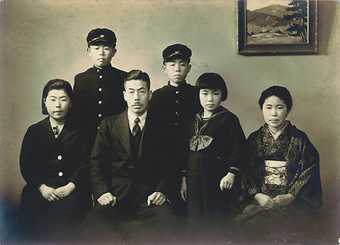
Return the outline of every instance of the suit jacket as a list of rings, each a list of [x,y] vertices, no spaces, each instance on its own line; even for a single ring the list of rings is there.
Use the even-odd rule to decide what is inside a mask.
[[[88,69],[84,72],[80,73],[75,76],[74,85],[73,114],[73,119],[79,126],[88,128],[91,139],[93,141],[96,134],[97,128],[104,117],[118,114],[124,111],[127,106],[123,97],[123,90],[124,88],[123,81],[126,76],[126,72],[109,65],[101,69],[94,67]]]
[[[26,182],[23,193],[21,203],[25,207],[31,207],[40,212],[39,208],[46,202],[41,196],[38,190],[39,186],[43,184],[56,188],[66,184],[72,181],[76,186],[76,191],[70,195],[76,194],[85,199],[79,200],[78,204],[82,206],[82,202],[90,203],[90,199],[88,187],[87,168],[87,164],[86,159],[87,151],[83,136],[79,130],[66,122],[58,138],[55,138],[49,121],[49,116],[41,121],[29,127],[23,139],[20,156],[20,168],[22,175]]]
[[[99,198],[103,193],[110,192],[120,200],[127,196],[132,189],[138,192],[137,195],[143,199],[155,191],[159,191],[166,195],[167,194],[164,182],[166,173],[163,171],[162,162],[157,153],[157,135],[152,132],[152,123],[149,117],[147,117],[142,133],[141,139],[137,156],[137,160],[132,160],[131,154],[130,131],[128,120],[127,111],[118,115],[109,117],[103,120],[98,131],[94,146],[92,151],[90,163],[90,176],[95,199]]]

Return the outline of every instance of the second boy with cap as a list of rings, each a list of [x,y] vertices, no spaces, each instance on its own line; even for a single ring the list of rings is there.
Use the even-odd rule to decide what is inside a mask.
[[[116,52],[116,37],[114,32],[109,29],[103,28],[96,28],[89,32],[86,39],[88,47],[87,50],[88,54],[94,66],[85,71],[76,75],[74,83],[74,104],[73,108],[75,115],[75,120],[81,127],[85,127],[88,131],[91,144],[93,143],[99,124],[104,117],[117,114],[121,112],[127,107],[123,97],[123,81],[126,76],[126,72],[118,69],[111,66],[111,61]]]
[[[190,60],[192,53],[191,49],[182,44],[176,43],[165,48],[162,53],[163,57],[163,69],[169,79],[168,84],[155,91],[151,100],[149,111],[152,116],[157,123],[157,133],[161,135],[163,150],[164,161],[168,161],[166,165],[173,174],[173,179],[167,181],[172,183],[167,186],[172,186],[172,192],[175,200],[180,200],[179,190],[180,186],[180,170],[186,162],[187,153],[188,129],[188,125],[198,111],[200,107],[198,99],[198,94],[196,88],[186,82],[186,78],[191,68]],[[178,209],[182,211],[180,203],[175,203]]]

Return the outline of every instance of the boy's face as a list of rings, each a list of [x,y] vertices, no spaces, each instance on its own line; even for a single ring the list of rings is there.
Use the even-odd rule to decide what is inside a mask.
[[[185,81],[186,77],[189,72],[191,68],[191,65],[188,63],[189,62],[182,59],[173,59],[175,60],[165,62],[163,66],[163,69],[167,75],[170,81],[177,84],[182,82]]]
[[[128,80],[130,81],[126,81],[124,85],[125,89],[123,92],[124,98],[127,103],[129,110],[137,115],[142,115],[146,110],[149,101],[151,97],[151,92],[148,88],[146,82],[142,80]]]
[[[217,89],[200,89],[199,94],[200,101],[202,108],[203,106],[204,111],[210,112],[214,112],[219,106],[221,104],[222,98],[222,94],[221,90]]]
[[[100,44],[96,45],[90,45],[88,48],[88,53],[93,63],[96,67],[103,67],[109,64],[110,64],[111,61],[116,52],[116,49],[112,47],[106,45]]]

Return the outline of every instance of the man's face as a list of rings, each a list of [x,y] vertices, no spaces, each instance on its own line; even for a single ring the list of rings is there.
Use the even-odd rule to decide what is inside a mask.
[[[189,72],[191,68],[191,65],[186,61],[182,59],[173,59],[175,60],[165,62],[164,66],[163,64],[163,69],[167,75],[170,81],[177,84],[182,82],[185,81],[186,77]]]
[[[111,61],[116,52],[116,49],[110,46],[105,45],[101,44],[97,44],[99,45],[90,45],[88,49],[88,54],[90,57],[93,63],[96,67],[103,67],[109,64],[110,64]]]
[[[142,80],[128,80],[130,81],[126,81],[124,86],[125,88],[124,93],[123,91],[125,101],[127,102],[128,108],[129,110],[137,115],[141,115],[146,111],[148,103],[151,97],[151,93],[147,86],[146,82]]]

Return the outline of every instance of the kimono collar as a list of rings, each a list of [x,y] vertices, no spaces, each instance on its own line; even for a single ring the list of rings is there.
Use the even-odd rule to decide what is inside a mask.
[[[290,121],[287,120],[284,122],[285,124],[281,129],[276,132],[271,131],[267,123],[265,123],[264,127],[267,132],[276,140],[278,139],[281,134],[285,131],[288,126],[292,126],[291,125]]]

